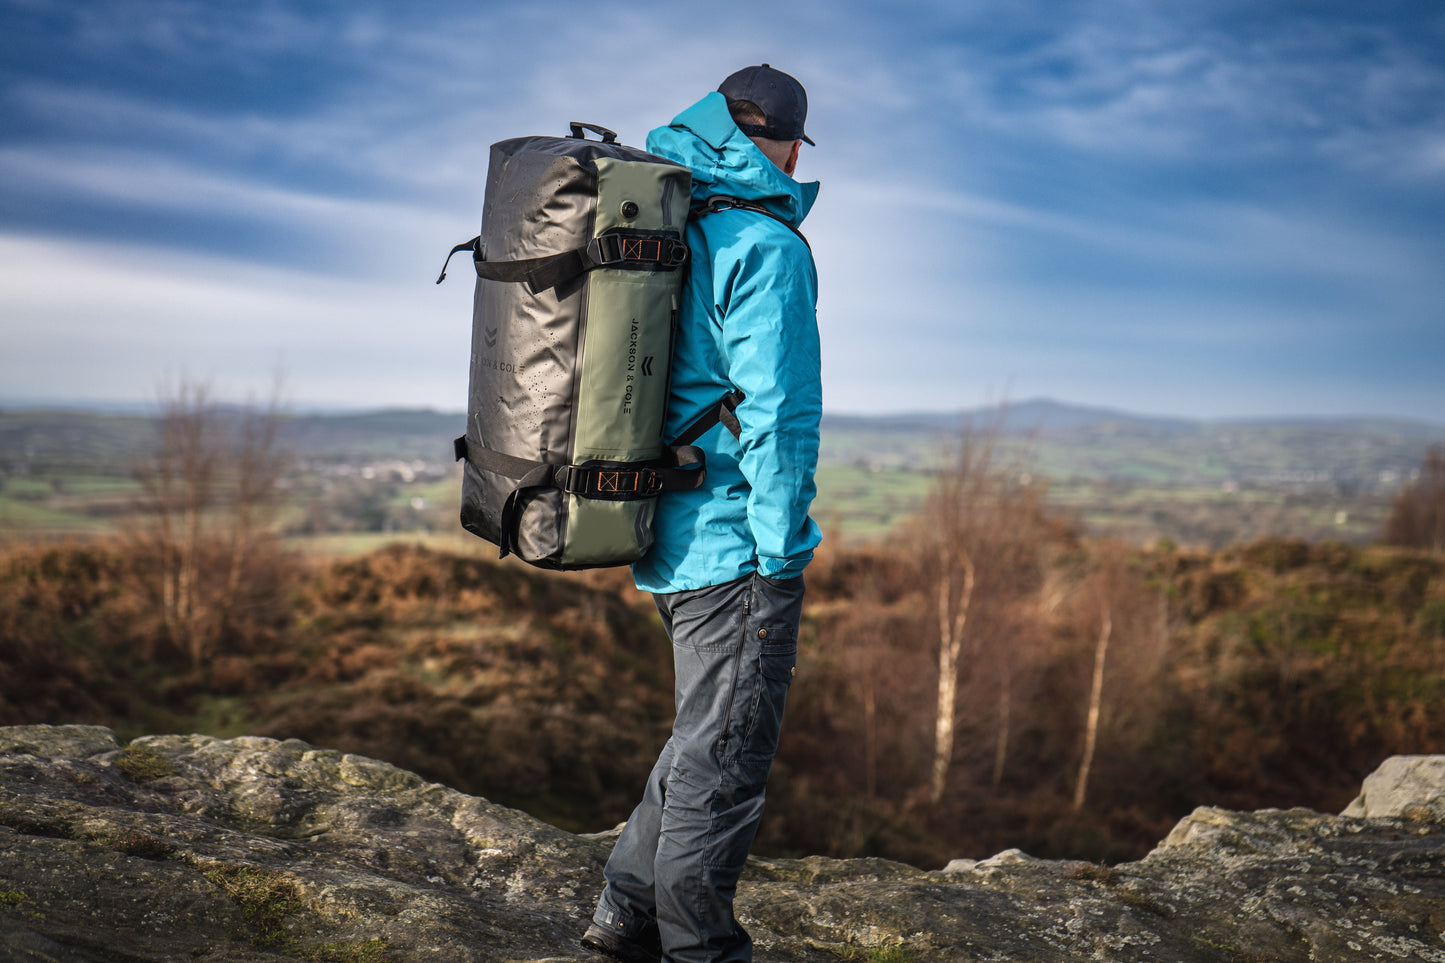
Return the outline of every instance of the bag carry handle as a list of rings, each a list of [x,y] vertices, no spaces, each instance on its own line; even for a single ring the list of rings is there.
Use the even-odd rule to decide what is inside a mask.
[[[585,140],[584,129],[598,134],[602,139],[602,143],[611,144],[616,142],[617,135],[614,131],[598,125],[570,121],[571,137]]]

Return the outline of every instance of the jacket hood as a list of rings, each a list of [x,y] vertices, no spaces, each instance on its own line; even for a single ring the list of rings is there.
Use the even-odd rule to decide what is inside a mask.
[[[688,167],[692,173],[692,197],[695,205],[717,195],[732,196],[762,204],[796,228],[800,226],[815,201],[819,187],[818,182],[799,182],[781,171],[734,123],[723,94],[712,92],[676,116],[668,126],[656,128],[647,136],[646,147],[649,152]]]

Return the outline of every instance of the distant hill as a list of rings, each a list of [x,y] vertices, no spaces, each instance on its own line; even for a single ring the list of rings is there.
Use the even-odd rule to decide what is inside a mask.
[[[823,425],[846,429],[866,428],[888,430],[957,432],[963,427],[1019,435],[1070,433],[1085,429],[1171,433],[1195,433],[1215,429],[1242,428],[1296,428],[1304,430],[1350,433],[1357,432],[1381,432],[1445,441],[1445,422],[1364,416],[1260,416],[1230,419],[1195,419],[1137,414],[1113,409],[1069,404],[1049,399],[1032,399],[1020,402],[949,412],[916,412],[881,415],[824,415]]]
[[[1120,425],[1171,432],[1197,430],[1202,423],[1183,419],[1132,414],[1110,409],[1072,405],[1047,399],[1034,399],[1022,402],[953,412],[921,412],[874,416],[824,415],[824,425],[842,428],[870,428],[886,430],[958,432],[963,426],[982,431],[994,430],[1010,434],[1068,431],[1100,425]]]
[[[1039,399],[954,413],[923,413],[880,416],[823,416],[824,462],[900,468],[925,468],[937,463],[969,433],[1002,437],[1004,454],[1034,472],[1048,477],[1173,484],[1228,483],[1319,485],[1392,489],[1420,464],[1429,445],[1445,443],[1445,424],[1369,417],[1269,418],[1206,421],[1141,415]]]
[[[281,444],[300,456],[350,460],[374,458],[419,459],[431,461],[451,461],[451,440],[465,430],[465,413],[443,413],[432,410],[390,409],[355,413],[290,415],[281,428]],[[155,442],[154,415],[124,414],[70,408],[61,410],[23,409],[0,409],[0,460],[25,459],[43,464],[72,466],[88,462],[95,468],[137,456]],[[235,416],[237,411],[222,409],[223,417]]]
[[[1445,424],[1380,418],[1267,418],[1209,421],[1140,415],[1037,398],[1004,406],[949,413],[929,412],[867,416],[826,414],[823,419],[822,465],[929,470],[941,463],[965,431],[997,434],[1004,439],[1004,453],[1033,472],[1047,477],[1174,484],[1229,483],[1329,485],[1372,489],[1396,487],[1421,461],[1428,445],[1445,443]],[[450,463],[452,439],[466,428],[466,414],[425,409],[388,409],[364,412],[292,415],[283,426],[282,443],[302,458],[347,461],[385,458]],[[0,409],[0,470],[17,463],[119,469],[153,442],[153,421],[145,415],[76,409]]]

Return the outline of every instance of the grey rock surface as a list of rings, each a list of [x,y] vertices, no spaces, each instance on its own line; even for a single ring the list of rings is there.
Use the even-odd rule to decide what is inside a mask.
[[[1445,822],[1445,756],[1410,755],[1390,757],[1365,779],[1360,795],[1345,809],[1343,815],[1362,818],[1403,817],[1432,822]]]
[[[614,833],[574,836],[525,815],[446,788],[378,761],[273,739],[153,735],[121,747],[107,729],[67,726],[0,728],[0,961],[338,960],[550,961],[592,959],[575,943],[588,919]],[[1395,811],[1388,815],[1332,816],[1301,810],[1237,813],[1204,807],[1186,818],[1146,859],[1114,867],[1034,859],[1016,850],[930,872],[883,860],[753,859],[738,893],[738,913],[755,937],[759,961],[1139,961],[1216,963],[1403,960],[1445,963],[1445,825],[1437,808],[1445,767],[1438,758],[1430,765],[1412,764],[1410,781],[1392,780]]]

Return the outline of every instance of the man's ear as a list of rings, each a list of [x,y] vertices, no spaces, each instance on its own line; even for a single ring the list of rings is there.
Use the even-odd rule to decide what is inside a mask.
[[[800,140],[793,141],[791,151],[786,163],[783,168],[784,172],[791,177],[794,174],[799,158],[802,141]]]

